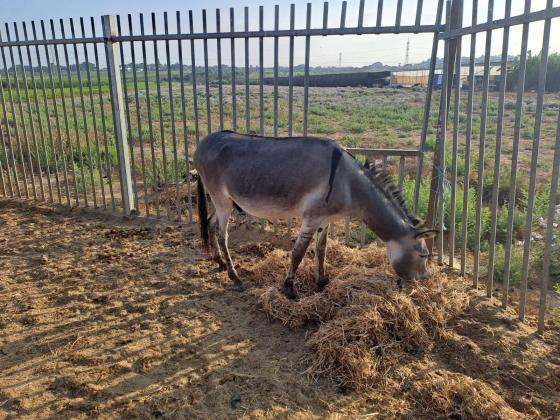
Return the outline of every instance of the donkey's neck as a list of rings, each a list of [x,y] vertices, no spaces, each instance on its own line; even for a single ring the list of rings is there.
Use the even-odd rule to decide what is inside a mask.
[[[411,225],[400,209],[395,206],[399,205],[393,202],[371,181],[365,177],[361,177],[361,179],[353,185],[353,203],[355,211],[355,216],[363,220],[366,225],[377,235],[384,241],[394,240],[400,238],[410,231]]]

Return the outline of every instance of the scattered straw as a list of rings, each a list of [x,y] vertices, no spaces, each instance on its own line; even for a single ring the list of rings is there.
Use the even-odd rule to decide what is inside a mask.
[[[497,419],[519,419],[525,417],[515,410],[498,394],[490,386],[483,382],[462,374],[439,370],[437,371],[429,372],[413,384],[412,393],[415,400],[417,413],[439,418],[486,419],[492,418]]]

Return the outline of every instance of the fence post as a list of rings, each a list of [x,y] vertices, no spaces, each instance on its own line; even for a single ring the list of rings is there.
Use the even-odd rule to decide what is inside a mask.
[[[124,108],[124,100],[120,68],[120,57],[117,43],[112,40],[117,36],[117,29],[115,17],[107,14],[102,17],[104,42],[107,62],[107,68],[110,90],[111,106],[114,124],[115,140],[117,152],[123,212],[125,216],[129,216],[134,210],[134,201],[131,172],[131,166]]]
[[[436,145],[434,153],[433,166],[430,187],[430,191],[426,221],[426,225],[435,228],[436,217],[437,213],[438,198],[443,201],[444,197],[443,191],[439,190],[443,188],[443,179],[440,178],[445,176],[445,132],[452,88],[455,62],[455,56],[457,48],[457,38],[445,39],[445,52],[442,85],[442,91],[439,112],[438,127],[436,135]],[[450,31],[457,28],[458,24],[460,6],[460,0],[447,0],[447,8],[446,31]],[[440,254],[438,257],[439,262],[442,263],[442,257],[441,252],[443,248],[443,232],[439,232],[440,248]],[[429,239],[425,241],[431,256],[432,255],[433,239]],[[440,218],[444,218],[443,206],[440,202],[441,212]],[[440,229],[444,224],[440,223]]]

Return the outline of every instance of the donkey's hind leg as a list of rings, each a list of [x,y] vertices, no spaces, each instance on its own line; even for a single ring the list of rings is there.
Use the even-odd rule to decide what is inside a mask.
[[[291,259],[291,263],[284,282],[284,292],[289,299],[296,299],[297,295],[294,289],[294,280],[295,274],[303,258],[311,240],[317,228],[320,224],[315,221],[312,221],[308,219],[303,219],[299,235],[292,251]]]
[[[316,241],[316,247],[315,258],[316,268],[315,275],[318,289],[321,290],[328,284],[329,280],[327,276],[325,275],[324,264],[326,248],[327,241],[328,225],[320,228],[318,230]]]
[[[227,265],[223,258],[218,241],[219,225],[217,216],[215,211],[210,218],[209,223],[209,227],[210,245],[212,254],[212,258],[219,266],[220,270],[227,270]]]
[[[216,211],[218,223],[217,241],[225,257],[228,275],[230,279],[234,282],[234,285],[237,290],[243,290],[243,285],[235,270],[228,247],[228,227],[229,219],[233,205],[231,201],[228,206],[227,203],[219,208],[216,206]]]

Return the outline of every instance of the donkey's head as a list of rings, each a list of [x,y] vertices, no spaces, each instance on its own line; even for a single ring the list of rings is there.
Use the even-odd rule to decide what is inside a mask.
[[[390,262],[400,279],[399,283],[401,286],[403,282],[417,280],[425,280],[429,278],[431,274],[428,268],[428,262],[429,252],[425,242],[426,239],[432,238],[439,232],[436,230],[430,230],[419,227],[415,227],[406,234],[398,239],[392,240],[387,242],[387,255]]]
[[[375,217],[380,231],[379,221],[383,216],[388,226],[399,227],[390,232],[385,231],[387,255],[389,260],[399,277],[399,285],[409,280],[424,280],[429,278],[431,274],[427,267],[429,252],[425,240],[434,237],[439,231],[424,228],[424,221],[408,211],[402,193],[391,182],[391,176],[383,170],[371,165],[366,161],[364,167],[368,170],[364,172],[372,182],[384,196],[385,201],[376,200],[376,203],[389,203],[389,206],[375,206]],[[384,207],[393,210],[383,212]]]

